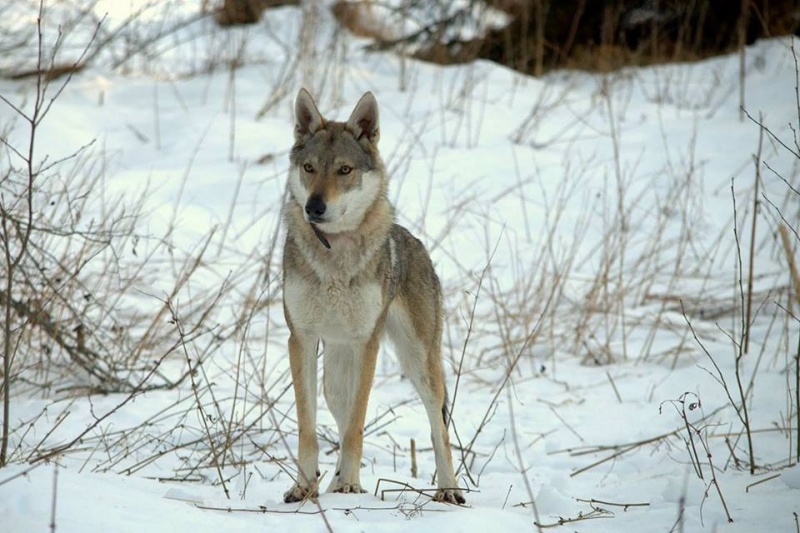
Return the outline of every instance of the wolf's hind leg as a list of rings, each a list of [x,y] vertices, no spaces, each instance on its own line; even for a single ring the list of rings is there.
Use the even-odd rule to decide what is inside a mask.
[[[441,360],[440,339],[436,332],[440,328],[434,328],[433,333],[427,336],[427,341],[414,328],[412,319],[401,306],[391,309],[387,326],[387,331],[396,348],[398,358],[404,373],[411,381],[420,397],[428,417],[431,429],[431,440],[433,444],[439,489],[434,497],[435,500],[459,504],[466,502],[462,492],[458,487],[453,468],[448,431],[445,418],[446,412],[446,393]]]

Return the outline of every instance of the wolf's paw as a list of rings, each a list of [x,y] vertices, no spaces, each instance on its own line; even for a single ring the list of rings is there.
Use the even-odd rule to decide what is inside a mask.
[[[359,482],[349,483],[339,481],[332,489],[331,492],[338,493],[366,493],[366,490],[362,488]]]
[[[461,490],[457,489],[450,489],[440,488],[433,496],[434,501],[452,504],[464,504],[466,501],[463,495]]]
[[[287,503],[300,502],[309,499],[313,501],[318,497],[318,492],[316,488],[304,488],[297,484],[296,484],[284,494],[284,502]]]

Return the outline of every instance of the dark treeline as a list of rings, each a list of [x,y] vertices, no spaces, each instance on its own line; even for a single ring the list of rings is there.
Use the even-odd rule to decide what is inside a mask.
[[[791,34],[797,31],[800,20],[800,2],[796,0],[604,0],[493,0],[490,4],[511,14],[512,22],[504,28],[490,32],[478,45],[477,56],[499,62],[521,71],[534,73],[561,66],[595,69],[613,68],[627,64],[644,64],[656,62],[692,60],[732,51],[759,38]]]

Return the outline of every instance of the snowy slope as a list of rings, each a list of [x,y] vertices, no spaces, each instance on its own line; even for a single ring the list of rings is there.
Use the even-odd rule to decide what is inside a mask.
[[[444,68],[362,50],[365,42],[336,32],[326,10],[273,9],[255,26],[221,32],[206,17],[182,28],[116,69],[113,47],[70,81],[38,132],[37,152],[56,160],[93,141],[86,157],[102,170],[103,195],[110,203],[144,201],[135,243],[125,239],[116,249],[122,272],[141,273],[118,303],[127,316],[156,316],[187,261],[210,239],[201,267],[174,298],[179,313],[201,305],[207,295],[223,294],[200,337],[185,343],[191,358],[202,357],[201,400],[208,418],[202,423],[190,383],[139,395],[82,395],[14,389],[11,407],[13,463],[0,471],[0,532],[45,531],[54,516],[57,531],[232,531],[262,529],[317,531],[522,531],[567,520],[566,531],[796,531],[800,504],[800,469],[795,458],[797,407],[792,401],[799,322],[787,312],[791,296],[785,256],[776,236],[781,214],[797,231],[800,203],[785,181],[798,190],[798,159],[767,134],[760,154],[762,203],[755,246],[754,319],[749,352],[740,363],[748,393],[756,474],[747,471],[748,444],[715,365],[736,399],[734,364],[741,325],[732,185],[746,271],[759,129],[738,111],[739,56],[605,74],[556,72],[535,80],[486,62]],[[468,491],[466,508],[436,504],[413,491],[321,496],[318,504],[282,504],[297,440],[279,293],[280,212],[293,125],[292,103],[300,86],[308,87],[326,117],[345,118],[364,91],[374,91],[381,109],[381,149],[391,175],[397,218],[428,245],[446,290],[447,321],[444,350],[455,424],[459,480]],[[434,465],[424,412],[388,348],[382,352],[368,414],[362,481],[368,489],[430,488]],[[790,148],[799,119],[792,40],[776,38],[747,48],[746,109]],[[320,397],[321,468],[329,473],[335,462],[335,426]],[[0,94],[23,110],[31,103],[33,83],[3,80]],[[23,147],[28,135],[10,106],[0,106],[0,125],[13,124],[7,143]],[[693,467],[679,401],[684,393],[702,476]],[[70,441],[109,411],[72,449],[31,465],[40,452]],[[93,12],[114,28],[128,15],[101,1]],[[180,376],[187,360],[179,349],[163,361],[164,373]],[[209,431],[218,447],[233,438],[219,471],[209,444]],[[410,439],[416,440],[419,478],[411,477]],[[192,3],[175,3],[176,20],[198,8]],[[143,34],[164,18],[141,19]],[[716,488],[703,445],[710,448]],[[146,358],[158,358],[165,348],[157,345]],[[33,57],[28,49],[19,52],[21,63]]]

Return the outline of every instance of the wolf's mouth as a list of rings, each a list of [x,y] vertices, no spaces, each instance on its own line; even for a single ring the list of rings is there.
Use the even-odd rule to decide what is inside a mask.
[[[306,212],[304,215],[304,219],[308,224],[320,226],[337,223],[342,221],[347,213],[347,208],[344,206],[338,214],[328,212],[320,215]]]

